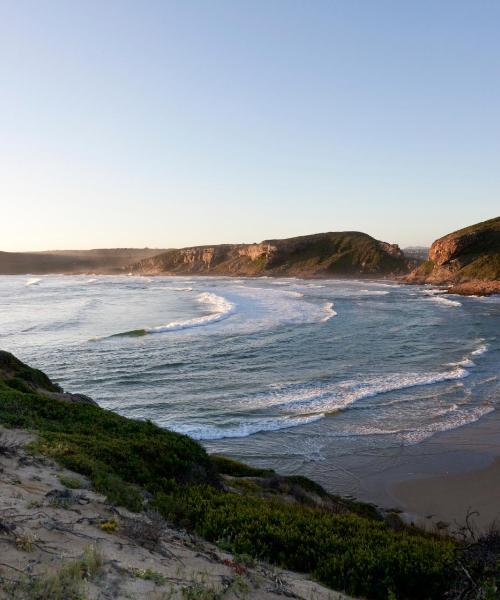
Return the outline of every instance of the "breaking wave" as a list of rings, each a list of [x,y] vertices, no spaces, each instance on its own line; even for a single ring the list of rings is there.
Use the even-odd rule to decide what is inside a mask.
[[[181,321],[173,321],[164,325],[140,329],[137,329],[112,335],[107,337],[134,337],[152,334],[164,333],[206,326],[224,320],[234,313],[235,309],[235,305],[224,297],[208,292],[203,292],[197,297],[198,302],[209,305],[213,312],[207,315]]]
[[[419,386],[430,385],[465,378],[470,374],[466,369],[458,367],[453,370],[430,374],[392,374],[370,378],[363,381],[356,380],[325,384],[305,384],[294,385],[266,395],[257,402],[262,406],[272,406],[294,411],[332,413],[344,409],[357,401],[391,392]]]
[[[444,306],[455,307],[461,307],[462,303],[455,300],[452,300],[443,296],[439,295],[431,295],[431,300]]]
[[[474,407],[469,407],[465,408],[454,405],[448,407],[439,414],[434,414],[433,418],[441,416],[446,418],[429,423],[416,428],[386,429],[362,425],[344,434],[346,436],[369,436],[388,435],[393,436],[407,444],[413,445],[421,442],[437,433],[453,430],[474,422],[495,410],[493,406],[489,404],[485,404]]]
[[[323,311],[325,312],[325,316],[320,321],[325,322],[332,318],[332,317],[337,316],[337,312],[333,309],[334,304],[331,302],[327,302],[323,307]]]
[[[324,415],[320,414],[318,415],[288,416],[266,419],[245,420],[222,428],[220,427],[208,425],[191,425],[171,423],[166,423],[163,425],[176,432],[186,434],[197,440],[218,440],[226,438],[236,438],[247,437],[256,433],[276,431],[304,425],[321,419]]]
[[[40,278],[30,278],[32,279],[28,279],[25,284],[27,286],[37,285],[43,280]]]

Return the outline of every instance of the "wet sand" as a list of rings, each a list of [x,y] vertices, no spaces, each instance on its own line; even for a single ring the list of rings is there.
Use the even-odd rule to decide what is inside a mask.
[[[478,512],[473,518],[477,526],[482,530],[486,529],[496,520],[500,526],[500,458],[496,458],[490,466],[484,469],[466,472],[466,473],[403,481],[394,485],[392,491],[393,495],[410,515],[415,515],[415,521],[420,524],[426,521],[434,524],[438,522],[449,523],[452,528],[464,522],[464,515],[468,509]]]
[[[464,523],[467,510],[477,511],[474,521],[479,530],[488,529],[494,521],[500,522],[500,415],[496,411],[473,424],[434,436],[423,443],[409,448],[392,463],[388,461],[387,467],[366,478],[360,495],[366,500],[370,499],[382,507],[400,509],[407,520],[433,529],[439,522],[449,524],[451,530]]]

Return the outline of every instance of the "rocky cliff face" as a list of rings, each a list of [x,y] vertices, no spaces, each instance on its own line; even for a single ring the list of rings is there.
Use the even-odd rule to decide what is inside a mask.
[[[407,278],[409,282],[444,284],[461,284],[473,282],[496,282],[500,280],[500,217],[495,218],[449,234],[435,241],[432,245],[429,252],[429,259],[412,272]]]
[[[278,240],[266,240],[260,243],[250,244],[231,244],[193,247],[167,251],[157,256],[139,261],[130,267],[131,272],[143,274],[185,274],[244,275],[288,275],[306,277],[335,276],[383,276],[405,273],[408,269],[408,263],[398,246],[379,241],[363,233],[353,232],[318,234]]]

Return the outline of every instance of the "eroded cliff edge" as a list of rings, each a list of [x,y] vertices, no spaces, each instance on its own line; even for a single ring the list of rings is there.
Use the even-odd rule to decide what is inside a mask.
[[[466,294],[488,294],[500,292],[500,216],[448,234],[433,243],[429,252],[429,260],[420,265],[406,277],[406,281],[412,283],[426,283],[449,286],[450,291]]]
[[[358,232],[330,232],[284,239],[274,239],[252,244],[228,244],[191,247],[167,251],[159,255],[141,260],[131,266],[130,270],[135,273],[152,275],[161,274],[182,274],[250,276],[266,275],[281,276],[287,275],[300,277],[355,276],[387,276],[405,274],[409,269],[409,263],[398,246],[379,241],[364,233]]]

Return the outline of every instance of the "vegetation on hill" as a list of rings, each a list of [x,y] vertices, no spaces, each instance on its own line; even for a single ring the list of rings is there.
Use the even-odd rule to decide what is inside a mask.
[[[285,239],[266,240],[257,244],[244,244],[203,246],[171,250],[157,256],[141,260],[131,267],[131,271],[139,273],[159,274],[163,273],[174,274],[178,273],[232,275],[253,275],[334,276],[377,276],[407,272],[408,264],[403,254],[397,246],[381,242],[364,233],[358,232],[331,232]]]
[[[423,283],[457,283],[475,281],[484,281],[489,282],[500,281],[500,216],[465,228],[449,234],[435,241],[430,249],[428,260],[420,265],[416,270],[409,275],[408,280]]]
[[[67,274],[88,273],[123,273],[126,267],[134,262],[160,253],[163,250],[124,248],[116,249],[76,250],[62,250],[39,252],[0,252],[0,274],[14,275],[19,274],[40,274],[63,273]]]
[[[228,490],[225,477],[255,480],[275,477],[272,471],[257,469],[220,457],[211,458],[198,443],[186,436],[161,429],[150,422],[133,421],[91,404],[71,403],[41,395],[28,386],[23,389],[19,381],[40,381],[40,373],[15,360],[10,354],[0,352],[0,364],[10,364],[8,375],[0,368],[0,424],[32,430],[40,436],[34,449],[54,458],[64,466],[88,477],[97,490],[106,494],[111,502],[136,510],[156,508],[167,518],[232,551],[268,561],[292,569],[310,573],[320,581],[334,588],[375,600],[444,598],[456,578],[456,559],[461,556],[462,546],[454,541],[401,525],[394,529],[369,507],[331,497],[318,485],[304,478],[278,478],[277,491],[285,483],[288,491],[301,489],[304,498],[322,497],[323,504],[312,505],[305,501],[288,502],[279,492],[272,498],[256,493],[234,493]]]

